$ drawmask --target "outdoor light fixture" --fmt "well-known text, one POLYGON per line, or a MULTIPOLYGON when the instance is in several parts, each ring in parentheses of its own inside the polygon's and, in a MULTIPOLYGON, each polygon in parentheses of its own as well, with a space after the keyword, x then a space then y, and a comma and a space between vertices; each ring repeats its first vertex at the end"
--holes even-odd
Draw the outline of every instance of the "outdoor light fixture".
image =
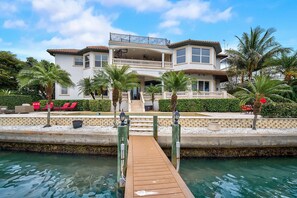
POLYGON ((174 124, 178 124, 178 121, 180 117, 180 113, 177 111, 175 111, 174 116, 174 120, 175 120, 174 124))
POLYGON ((122 108, 122 110, 119 116, 120 116, 121 126, 124 126, 125 125, 124 121, 125 123, 126 116, 123 110, 122 108))

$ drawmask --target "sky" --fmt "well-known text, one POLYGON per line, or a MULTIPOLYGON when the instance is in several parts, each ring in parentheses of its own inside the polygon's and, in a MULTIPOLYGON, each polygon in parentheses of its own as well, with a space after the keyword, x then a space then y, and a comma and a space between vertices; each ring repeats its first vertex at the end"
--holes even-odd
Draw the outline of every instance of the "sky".
POLYGON ((297 5, 297 0, 182 0, 178 1, 162 0, 0 0, 0 51, 10 51, 23 60, 31 56, 39 60, 44 59, 54 62, 54 58, 46 52, 47 49, 72 48, 80 49, 92 45, 108 45, 109 32, 166 38, 172 43, 188 39, 217 41, 221 43, 222 49, 236 48, 238 41, 235 36, 241 36, 243 32, 249 32, 251 28, 258 26, 266 29, 272 27, 276 29, 274 35, 277 41, 285 47, 290 47, 297 51, 297 19, 296 15, 297 5))

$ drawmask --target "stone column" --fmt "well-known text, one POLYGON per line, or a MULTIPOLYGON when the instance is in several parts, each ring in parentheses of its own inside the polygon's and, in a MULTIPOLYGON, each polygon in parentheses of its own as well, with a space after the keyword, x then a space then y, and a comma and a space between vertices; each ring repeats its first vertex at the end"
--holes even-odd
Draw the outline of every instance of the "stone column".
POLYGON ((166 67, 165 66, 165 61, 164 63, 165 55, 166 54, 162 53, 162 68, 166 67))
POLYGON ((109 53, 108 64, 111 65, 113 60, 113 49, 109 49, 109 53))

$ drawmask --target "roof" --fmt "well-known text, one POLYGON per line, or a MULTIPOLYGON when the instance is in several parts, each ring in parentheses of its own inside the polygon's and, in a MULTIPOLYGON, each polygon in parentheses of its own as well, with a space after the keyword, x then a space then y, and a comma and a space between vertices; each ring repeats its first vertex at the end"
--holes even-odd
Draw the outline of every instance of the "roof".
POLYGON ((194 40, 189 39, 187 40, 186 40, 174 43, 168 45, 169 48, 176 48, 181 47, 187 45, 195 45, 204 46, 213 47, 215 50, 217 55, 218 54, 221 52, 222 52, 221 46, 219 42, 213 41, 194 40))
POLYGON ((88 46, 84 48, 79 50, 80 49, 48 49, 47 52, 51 54, 53 56, 55 56, 55 54, 59 54, 76 55, 81 55, 88 52, 92 51, 99 52, 108 52, 108 47, 106 46, 88 46))
POLYGON ((228 79, 226 71, 218 70, 210 70, 194 69, 185 69, 187 70, 182 70, 184 73, 189 74, 199 74, 214 75, 216 78, 221 80, 221 82, 229 81, 228 80, 228 79))

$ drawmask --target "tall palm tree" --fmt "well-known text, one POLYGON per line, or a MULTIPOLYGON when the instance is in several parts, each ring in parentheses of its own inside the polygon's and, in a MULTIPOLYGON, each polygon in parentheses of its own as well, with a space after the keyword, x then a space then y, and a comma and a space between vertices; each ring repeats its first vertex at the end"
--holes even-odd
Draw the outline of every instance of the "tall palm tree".
POLYGON ((48 99, 47 103, 48 103, 47 123, 44 127, 50 127, 50 105, 54 88, 55 83, 57 83, 61 85, 62 86, 67 87, 74 86, 74 84, 71 79, 69 73, 64 70, 58 65, 49 62, 45 60, 43 60, 38 63, 33 65, 33 67, 24 69, 20 71, 17 77, 19 82, 20 88, 27 86, 35 85, 39 85, 45 89, 47 98, 48 99))
POLYGON ((77 85, 79 90, 79 94, 83 93, 85 95, 91 95, 92 99, 95 100, 95 92, 94 87, 92 81, 92 80, 89 76, 88 78, 84 78, 79 81, 77 85))
POLYGON ((170 71, 172 72, 167 72, 163 74, 161 78, 163 81, 165 90, 173 92, 172 93, 171 99, 171 103, 172 119, 173 119, 174 112, 176 111, 177 101, 178 97, 177 96, 177 92, 180 91, 185 91, 191 83, 190 78, 186 76, 183 72, 176 72, 170 71))
POLYGON ((161 86, 159 85, 154 85, 150 84, 150 85, 146 87, 146 92, 152 95, 151 96, 151 97, 153 109, 154 111, 154 107, 155 95, 157 93, 161 93, 161 86))
POLYGON ((261 69, 265 60, 266 60, 282 52, 287 52, 291 49, 287 48, 283 48, 275 39, 273 34, 276 30, 274 28, 270 28, 266 30, 258 26, 255 29, 251 28, 250 33, 244 32, 241 37, 235 36, 239 40, 238 49, 236 50, 227 50, 227 54, 236 57, 239 62, 240 67, 244 66, 246 70, 248 75, 248 79, 251 80, 253 71, 261 69))
POLYGON ((103 72, 100 72, 96 74, 93 78, 92 82, 94 89, 98 91, 102 98, 103 100, 103 96, 104 90, 105 92, 108 88, 109 84, 109 80, 107 75, 103 72))
POLYGON ((256 130, 256 123, 258 114, 260 114, 262 106, 262 103, 260 102, 261 98, 265 98, 268 102, 273 102, 277 100, 280 100, 292 102, 292 101, 288 99, 283 97, 282 94, 287 93, 291 93, 292 91, 290 87, 291 86, 289 86, 283 82, 278 80, 272 80, 270 77, 266 76, 257 76, 253 84, 250 80, 246 88, 242 87, 240 87, 240 91, 236 92, 234 95, 239 98, 241 99, 241 104, 245 104, 248 102, 253 102, 253 112, 254 116, 252 129, 256 130))
POLYGON ((138 86, 138 78, 136 74, 137 73, 131 72, 129 70, 130 66, 126 65, 119 67, 115 65, 111 65, 104 67, 102 72, 104 72, 108 77, 110 86, 112 87, 112 102, 114 109, 114 127, 117 127, 116 118, 116 108, 119 97, 120 90, 122 90, 126 88, 124 87, 138 86))
POLYGON ((283 52, 282 54, 281 52, 281 56, 274 58, 270 59, 264 63, 266 64, 264 65, 271 66, 275 66, 276 68, 276 72, 278 72, 284 75, 284 80, 287 82, 289 82, 294 79, 292 78, 297 78, 297 52, 293 53, 295 54, 290 55, 287 53, 283 52))

